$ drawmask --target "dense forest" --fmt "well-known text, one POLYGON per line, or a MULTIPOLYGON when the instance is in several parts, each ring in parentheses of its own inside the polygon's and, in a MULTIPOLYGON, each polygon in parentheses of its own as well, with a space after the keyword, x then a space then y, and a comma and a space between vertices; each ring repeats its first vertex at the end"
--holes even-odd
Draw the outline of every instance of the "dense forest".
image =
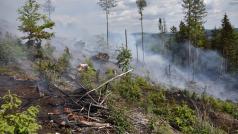
POLYGON ((224 12, 224 16, 220 20, 220 25, 211 30, 205 28, 206 18, 209 13, 204 0, 180 0, 180 5, 183 10, 183 18, 177 21, 179 25, 169 27, 164 17, 157 17, 156 33, 145 32, 148 26, 144 24, 148 21, 145 11, 149 8, 150 0, 135 0, 133 4, 137 9, 138 32, 129 33, 127 27, 121 32, 124 34, 118 34, 111 29, 110 20, 114 9, 120 4, 121 0, 98 0, 97 5, 105 16, 105 34, 89 37, 92 43, 82 40, 67 44, 62 43, 68 39, 59 38, 55 29, 58 24, 54 20, 54 12, 58 8, 53 6, 56 1, 50 0, 41 1, 35 0, 25 0, 23 5, 18 8, 17 13, 19 25, 16 29, 21 34, 13 33, 6 22, 0 26, 0 133, 6 134, 51 133, 73 134, 84 133, 112 134, 116 133, 123 134, 183 134, 238 134, 238 31, 230 20, 229 14, 224 12))

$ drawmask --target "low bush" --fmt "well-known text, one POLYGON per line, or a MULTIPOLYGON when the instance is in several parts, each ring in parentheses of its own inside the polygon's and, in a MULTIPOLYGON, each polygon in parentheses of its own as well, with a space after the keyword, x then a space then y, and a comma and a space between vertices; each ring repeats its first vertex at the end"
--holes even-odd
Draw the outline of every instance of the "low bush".
POLYGON ((174 134, 174 132, 171 126, 165 121, 158 119, 154 119, 154 118, 149 121, 149 126, 151 133, 156 134, 174 134))
POLYGON ((3 100, 3 104, 1 105, 0 114, 0 133, 4 133, 15 134, 15 133, 19 134, 36 133, 41 127, 37 122, 37 115, 39 111, 39 107, 35 107, 33 106, 29 107, 26 111, 20 112, 19 106, 20 107, 22 103, 20 99, 15 95, 10 93, 10 90, 9 93, 2 98, 3 100))
POLYGON ((96 74, 97 76, 96 71, 94 68, 92 61, 90 59, 86 59, 85 62, 88 66, 89 67, 85 70, 81 72, 80 72, 79 76, 80 74, 80 81, 84 86, 85 87, 89 89, 92 89, 96 87, 96 74))
POLYGON ((156 106, 158 106, 164 103, 166 100, 165 92, 162 90, 158 91, 156 91, 149 93, 148 98, 148 102, 153 105, 156 106))
POLYGON ((150 83, 148 83, 148 81, 142 77, 136 77, 135 82, 136 80, 137 85, 141 87, 139 88, 146 89, 150 89, 151 87, 150 83))
POLYGON ((40 57, 37 61, 36 59, 34 66, 35 70, 40 72, 41 76, 43 76, 50 81, 53 81, 61 77, 62 74, 65 73, 70 65, 70 61, 71 55, 70 57, 69 49, 67 48, 65 48, 64 53, 57 59, 50 57, 47 56, 51 54, 44 54, 46 53, 44 49, 41 50, 43 55, 41 59, 40 57))
POLYGON ((211 105, 214 110, 227 113, 231 115, 235 118, 238 119, 238 105, 230 101, 222 101, 222 100, 211 97, 209 97, 208 102, 211 105))
POLYGON ((171 113, 169 121, 170 121, 170 124, 176 128, 176 127, 183 132, 186 133, 192 132, 195 129, 193 128, 196 122, 197 117, 196 116, 193 110, 186 105, 181 105, 183 106, 177 106, 171 109, 171 113))
POLYGON ((95 69, 89 66, 90 67, 86 70, 80 73, 80 82, 82 82, 85 87, 89 89, 92 89, 96 87, 96 73, 95 69))
POLYGON ((108 118, 110 122, 111 122, 116 126, 117 132, 117 133, 122 134, 124 134, 127 130, 127 132, 130 131, 131 127, 131 126, 128 120, 128 117, 126 117, 125 112, 123 110, 115 108, 114 106, 110 105, 109 106, 110 114, 109 118, 108 118))
POLYGON ((132 79, 130 75, 128 75, 124 77, 119 81, 120 82, 116 85, 118 85, 117 88, 121 96, 130 101, 133 101, 140 100, 141 94, 141 90, 139 86, 138 86, 136 82, 133 78, 132 79))
POLYGON ((194 134, 225 134, 227 133, 222 130, 218 128, 213 127, 209 122, 205 121, 198 121, 196 124, 196 125, 191 133, 194 134))

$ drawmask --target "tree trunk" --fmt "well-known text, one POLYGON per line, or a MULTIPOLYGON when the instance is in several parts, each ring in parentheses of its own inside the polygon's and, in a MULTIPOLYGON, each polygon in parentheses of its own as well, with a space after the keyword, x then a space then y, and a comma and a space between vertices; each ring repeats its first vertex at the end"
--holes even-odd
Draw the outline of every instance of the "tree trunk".
POLYGON ((142 34, 141 32, 142 36, 141 34, 142 40, 142 45, 143 59, 143 64, 145 60, 144 51, 144 38, 143 25, 143 15, 141 13, 141 30, 142 34))
POLYGON ((109 13, 110 12, 106 11, 106 15, 107 25, 107 46, 109 46, 109 28, 108 15, 109 13))
POLYGON ((138 48, 138 44, 136 44, 136 48, 137 56, 137 64, 139 60, 138 56, 139 58, 138 48))
POLYGON ((127 36, 127 30, 125 28, 125 37, 126 49, 128 49, 128 45, 127 36))

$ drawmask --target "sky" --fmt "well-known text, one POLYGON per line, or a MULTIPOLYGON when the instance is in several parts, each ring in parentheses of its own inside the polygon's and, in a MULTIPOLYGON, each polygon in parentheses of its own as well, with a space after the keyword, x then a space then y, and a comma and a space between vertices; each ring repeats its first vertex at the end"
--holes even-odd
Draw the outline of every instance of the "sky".
MULTIPOLYGON (((80 36, 86 36, 90 34, 100 34, 106 32, 106 21, 105 12, 101 9, 97 3, 98 0, 52 0, 56 11, 52 13, 52 19, 56 22, 56 26, 55 31, 58 36, 72 36, 76 38, 80 36)), ((144 10, 144 32, 158 32, 158 18, 165 18, 168 28, 174 25, 178 26, 179 22, 183 19, 183 11, 181 7, 181 0, 147 0, 147 6, 144 10)), ((109 28, 112 33, 123 33, 125 28, 132 33, 136 32, 140 32, 140 26, 138 10, 136 6, 135 0, 118 0, 118 6, 112 9, 109 19, 109 28)), ((227 13, 234 27, 238 27, 238 0, 204 0, 207 9, 208 15, 205 19, 206 23, 205 24, 205 29, 211 29, 215 27, 219 27, 224 14, 227 13)), ((13 29, 16 28, 19 23, 17 19, 17 9, 23 5, 25 0, 0 0, 0 19, 5 20, 11 24, 13 29)), ((45 0, 37 0, 41 3, 45 3, 45 0)))

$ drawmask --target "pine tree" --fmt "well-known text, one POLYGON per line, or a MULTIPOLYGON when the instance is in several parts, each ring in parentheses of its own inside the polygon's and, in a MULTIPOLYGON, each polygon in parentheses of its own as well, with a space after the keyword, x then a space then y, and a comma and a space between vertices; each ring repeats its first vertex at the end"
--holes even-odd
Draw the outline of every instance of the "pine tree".
POLYGON ((120 69, 121 67, 122 71, 126 71, 125 72, 129 70, 131 66, 130 65, 132 58, 132 54, 130 50, 126 47, 122 46, 124 47, 122 47, 118 50, 117 50, 119 53, 117 57, 117 63, 120 69))
POLYGON ((188 41, 188 32, 186 31, 188 31, 187 27, 183 21, 181 21, 179 26, 179 30, 177 34, 176 35, 176 41, 179 43, 184 43, 187 39, 188 41))
POLYGON ((174 26, 173 26, 170 28, 171 32, 171 33, 176 34, 177 32, 177 28, 174 26))
POLYGON ((205 20, 203 20, 206 15, 207 14, 205 5, 203 0, 183 0, 182 2, 182 6, 184 10, 185 15, 184 18, 185 21, 187 26, 187 32, 189 44, 188 45, 188 58, 189 58, 188 62, 188 66, 190 66, 192 62, 192 73, 193 79, 194 81, 195 71, 195 59, 199 57, 199 53, 197 49, 196 51, 196 55, 194 55, 191 51, 191 45, 193 45, 197 47, 205 47, 206 40, 205 35, 205 29, 203 25, 204 21, 205 20))
POLYGON ((207 11, 206 13, 206 8, 204 4, 203 0, 183 0, 182 2, 182 6, 184 10, 185 15, 184 19, 188 28, 189 42, 190 40, 193 44, 194 45, 198 47, 204 46, 205 42, 205 30, 203 26, 204 21, 202 20, 206 17, 207 11))
POLYGON ((107 27, 107 46, 109 46, 109 19, 108 21, 109 18, 110 10, 115 7, 117 6, 117 0, 99 0, 98 4, 99 4, 101 8, 105 11, 106 15, 107 27))
MULTIPOLYGON (((143 22, 143 12, 144 8, 148 5, 147 4, 146 0, 137 0, 136 2, 138 9, 139 14, 140 14, 141 28, 141 34, 142 44, 143 58, 143 63, 144 61, 144 37, 143 22)), ((138 46, 137 48, 137 62, 138 60, 138 46)))
POLYGON ((221 30, 220 41, 219 46, 222 52, 221 52, 223 55, 227 60, 227 62, 226 67, 227 71, 232 72, 238 69, 237 58, 237 52, 238 50, 236 49, 237 47, 236 43, 235 32, 229 20, 227 15, 225 14, 223 19, 222 22, 222 26, 221 30))
POLYGON ((55 24, 44 15, 43 15, 39 13, 40 5, 41 4, 38 4, 36 0, 27 0, 24 6, 18 10, 20 16, 19 17, 21 24, 19 27, 19 30, 24 33, 27 34, 21 38, 28 41, 27 42, 27 45, 30 47, 34 46, 35 47, 39 49, 40 47, 41 49, 41 43, 43 39, 48 39, 52 38, 54 34, 51 32, 46 31, 49 29, 52 29, 55 24))
POLYGON ((219 40, 220 42, 220 30, 215 27, 211 32, 212 32, 211 38, 210 41, 210 48, 216 50, 221 51, 222 50, 219 40))

